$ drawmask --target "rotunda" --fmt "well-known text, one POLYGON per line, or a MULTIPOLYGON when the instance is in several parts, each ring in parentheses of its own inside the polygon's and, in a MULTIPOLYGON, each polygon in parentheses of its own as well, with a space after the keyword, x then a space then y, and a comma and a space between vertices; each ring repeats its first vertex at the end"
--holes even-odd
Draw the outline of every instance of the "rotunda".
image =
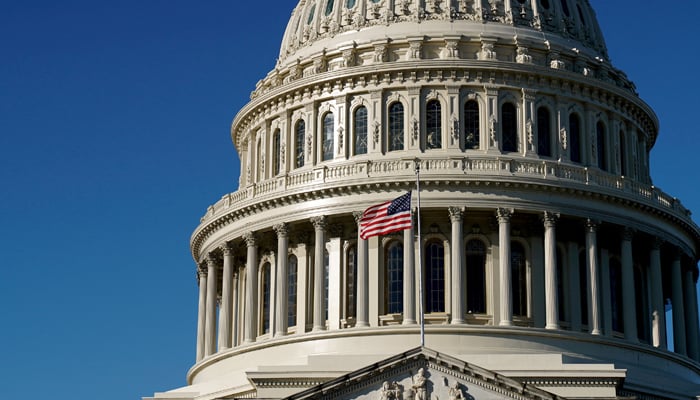
POLYGON ((199 301, 196 362, 187 375, 189 386, 155 396, 162 399, 305 398, 457 399, 462 398, 590 398, 691 399, 700 394, 700 357, 696 287, 700 249, 700 230, 679 200, 651 185, 649 157, 660 127, 652 109, 638 97, 633 82, 611 64, 595 13, 587 0, 299 0, 283 36, 277 65, 259 83, 232 123, 231 136, 241 162, 239 188, 210 206, 192 236, 191 250, 198 267, 199 301), (412 190, 413 223, 410 229, 365 239, 359 236, 358 221, 366 208, 398 197, 412 190), (421 319, 425 325, 425 344, 421 347, 421 319))

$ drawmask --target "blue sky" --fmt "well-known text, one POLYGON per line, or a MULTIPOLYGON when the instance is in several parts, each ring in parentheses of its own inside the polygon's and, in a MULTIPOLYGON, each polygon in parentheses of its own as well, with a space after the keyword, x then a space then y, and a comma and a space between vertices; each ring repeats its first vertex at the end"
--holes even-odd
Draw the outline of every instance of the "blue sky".
MULTIPOLYGON (((3 327, 0 331, 0 391, 5 399, 27 395, 56 399, 133 399, 185 385, 185 373, 194 361, 197 295, 194 263, 189 252, 189 237, 207 206, 237 187, 237 158, 229 137, 230 122, 258 80, 274 66, 282 33, 295 1, 274 2, 154 0, 110 2, 71 0, 59 2, 38 0, 16 1, 0 1, 0 263, 0 315, 3 327)), ((696 153, 700 140, 694 120, 698 113, 696 69, 699 55, 695 41, 700 34, 700 2, 682 1, 667 9, 621 1, 590 0, 597 11, 613 62, 635 82, 640 94, 656 111, 661 121, 660 138, 652 154, 652 174, 655 184, 683 201, 686 206, 700 214, 696 153)))

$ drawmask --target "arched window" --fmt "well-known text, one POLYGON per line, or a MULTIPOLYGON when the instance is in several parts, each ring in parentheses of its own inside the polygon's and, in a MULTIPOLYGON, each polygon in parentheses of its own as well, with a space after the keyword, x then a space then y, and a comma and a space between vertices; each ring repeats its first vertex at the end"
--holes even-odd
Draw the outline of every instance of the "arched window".
POLYGON ((332 13, 334 5, 334 0, 328 0, 326 4, 325 13, 324 11, 325 16, 328 16, 332 13))
POLYGON ((598 163, 598 167, 602 170, 607 171, 607 153, 605 133, 605 127, 602 122, 598 122, 596 126, 597 155, 598 163))
POLYGON ((441 105, 438 100, 430 100, 426 105, 426 126, 427 130, 426 139, 426 149, 434 149, 441 148, 442 128, 441 105))
POLYGON ((349 9, 353 8, 355 6, 356 0, 346 0, 346 8, 349 9))
POLYGON ((622 276, 622 269, 620 261, 616 258, 612 258, 609 263, 610 285, 611 312, 612 318, 612 327, 613 331, 621 333, 624 332, 623 315, 623 302, 622 287, 623 283, 622 276))
POLYGON ((288 326, 291 327, 296 325, 297 309, 297 275, 298 261, 296 255, 290 255, 288 261, 288 326))
POLYGON ((355 155, 366 154, 368 149, 367 137, 368 133, 367 107, 361 106, 355 110, 353 123, 354 137, 354 143, 355 147, 354 152, 355 155))
POLYGON ((385 277, 385 312, 388 314, 397 314, 403 312, 403 270, 404 266, 403 259, 403 243, 395 241, 390 244, 386 250, 385 277))
POLYGON ((464 139, 465 149, 479 149, 480 145, 479 108, 478 102, 474 100, 470 100, 465 103, 464 108, 464 139))
POLYGON ((314 16, 315 12, 316 5, 314 3, 311 8, 309 13, 307 21, 307 25, 312 23, 313 21, 314 16))
POLYGON ((303 120, 299 120, 296 125, 295 158, 296 159, 295 164, 296 168, 304 167, 305 159, 304 147, 305 143, 305 123, 303 120))
POLYGON ((525 249, 519 242, 513 241, 511 244, 511 268, 512 290, 513 315, 523 317, 528 315, 527 269, 525 249))
POLYGON ((486 314, 486 248, 483 242, 479 240, 473 239, 466 244, 466 279, 467 291, 466 295, 467 301, 467 312, 473 314, 486 314))
POLYGON ((573 113, 569 115, 570 153, 570 157, 572 162, 581 163, 582 159, 581 150, 582 149, 581 142, 581 128, 580 119, 578 115, 573 113))
POLYGON ((273 175, 276 176, 280 173, 281 145, 281 134, 279 129, 276 129, 273 135, 273 175))
POLYGON ((501 110, 502 140, 502 151, 507 152, 518 152, 517 127, 517 118, 515 106, 511 103, 504 103, 501 110))
POLYGON ((334 140, 334 118, 333 113, 328 112, 324 116, 322 126, 322 161, 333 160, 334 140))
POLYGON ((357 251, 355 246, 353 246, 348 249, 347 253, 346 280, 346 318, 352 318, 356 317, 357 275, 357 251))
POLYGON ((444 246, 438 241, 431 241, 426 245, 425 264, 426 272, 425 291, 426 295, 425 312, 428 313, 445 311, 445 283, 444 260, 444 246))
POLYGON ((265 263, 261 269, 261 316, 260 314, 262 333, 265 334, 270 332, 270 304, 271 286, 270 263, 265 263))
POLYGON ((401 102, 394 102, 389 107, 388 145, 388 150, 391 151, 404 150, 404 108, 401 102))
POLYGON ((620 144, 619 148, 620 160, 620 173, 623 177, 628 175, 627 161, 627 157, 626 153, 627 149, 626 136, 624 131, 620 131, 620 144))
POLYGON ((538 133, 537 142, 538 146, 537 151, 539 156, 552 157, 551 144, 551 126, 550 113, 548 109, 544 107, 540 107, 537 111, 537 135, 538 133))

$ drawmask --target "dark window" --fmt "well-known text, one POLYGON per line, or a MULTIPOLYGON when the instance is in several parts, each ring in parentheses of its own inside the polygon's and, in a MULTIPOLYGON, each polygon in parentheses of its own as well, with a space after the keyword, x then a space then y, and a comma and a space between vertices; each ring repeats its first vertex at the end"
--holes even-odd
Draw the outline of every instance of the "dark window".
POLYGON ((426 283, 425 287, 426 291, 426 313, 445 312, 445 296, 444 251, 444 247, 440 242, 432 241, 426 247, 426 254, 425 258, 426 264, 426 283))
POLYGON ((480 144, 479 117, 479 106, 477 102, 473 100, 465 102, 464 111, 464 137, 465 149, 479 149, 480 144))
POLYGON ((486 313, 486 255, 486 250, 482 241, 478 240, 470 240, 466 246, 466 273, 467 295, 467 313, 481 314, 486 313))
POLYGON ((502 129, 502 141, 503 139, 502 150, 505 152, 518 152, 517 129, 517 119, 515 106, 511 103, 504 103, 501 111, 502 129))
POLYGON ((527 272, 525 251, 522 245, 518 242, 511 242, 511 267, 513 316, 528 316, 527 309, 528 304, 527 295, 527 272))
POLYGON ((307 24, 311 24, 312 23, 315 11, 316 6, 314 3, 311 8, 308 16, 307 23, 307 24))
POLYGON ((570 11, 568 5, 568 1, 566 0, 560 0, 564 14, 568 17, 570 17, 570 11))
POLYGON ((296 145, 295 149, 296 157, 296 164, 295 164, 297 168, 304 166, 305 160, 304 150, 305 142, 305 121, 301 120, 297 122, 296 129, 296 145))
POLYGON ((569 119, 570 137, 570 141, 571 161, 574 162, 579 163, 582 161, 581 150, 581 128, 580 119, 577 114, 570 114, 569 119))
POLYGON ((354 7, 356 3, 356 0, 347 0, 346 3, 346 8, 348 8, 349 9, 354 7))
POLYGON ((549 11, 550 5, 548 0, 540 0, 540 3, 543 8, 549 11))
POLYGON ((367 108, 363 106, 356 108, 354 115, 354 125, 355 151, 355 155, 366 154, 368 149, 368 145, 367 140, 368 131, 367 108))
POLYGON ((280 129, 276 129, 273 135, 273 175, 277 176, 280 172, 281 146, 280 139, 280 129))
POLYGON ((620 172, 622 176, 628 176, 626 151, 627 149, 625 133, 624 131, 620 131, 620 145, 619 149, 621 168, 620 172))
POLYGON ((270 329, 270 295, 271 287, 270 264, 266 263, 262 266, 261 273, 262 277, 261 280, 262 308, 261 306, 262 333, 269 333, 270 329))
POLYGON ((588 325, 588 299, 589 295, 587 281, 588 283, 588 267, 586 257, 586 253, 582 251, 579 254, 579 281, 580 301, 580 305, 581 321, 583 325, 588 325))
POLYGON ((605 127, 602 122, 598 122, 596 126, 597 151, 598 165, 599 168, 607 172, 607 154, 605 133, 605 127))
POLYGON ((646 283, 647 281, 644 271, 640 265, 634 265, 634 284, 636 296, 635 296, 637 332, 639 340, 645 343, 649 343, 649 335, 650 329, 648 315, 646 311, 649 309, 648 296, 643 295, 648 292, 646 283))
POLYGON ((323 120, 322 131, 323 129, 322 138, 322 161, 333 160, 334 133, 334 118, 333 113, 325 113, 323 120))
POLYGON ((582 25, 586 26, 586 21, 584 17, 584 14, 580 6, 578 4, 577 6, 577 10, 580 17, 580 18, 582 25))
POLYGON ((404 150, 404 110, 403 105, 399 102, 394 102, 389 107, 389 140, 388 147, 389 151, 404 150))
POLYGON ((431 100, 426 105, 426 126, 427 130, 426 139, 426 149, 432 149, 441 148, 442 129, 441 112, 441 103, 437 100, 431 100))
POLYGON ((544 107, 540 107, 537 112, 537 130, 538 154, 542 156, 549 157, 552 155, 551 148, 551 123, 549 110, 544 107))
POLYGON ((296 326, 297 306, 297 264, 298 266, 297 256, 291 255, 288 260, 288 326, 296 326))
POLYGON ((325 16, 329 16, 332 13, 334 5, 334 0, 328 0, 326 6, 325 12, 325 16))
POLYGON ((346 284, 346 318, 352 318, 356 316, 356 303, 357 281, 357 252, 354 246, 348 250, 347 255, 346 284))
POLYGON ((611 312, 612 318, 612 329, 616 332, 624 332, 623 315, 623 303, 622 286, 623 284, 621 262, 617 259, 611 259, 609 263, 610 285, 611 312))
POLYGON ((401 242, 392 242, 386 250, 385 287, 385 309, 387 314, 402 313, 403 309, 403 246, 401 242))

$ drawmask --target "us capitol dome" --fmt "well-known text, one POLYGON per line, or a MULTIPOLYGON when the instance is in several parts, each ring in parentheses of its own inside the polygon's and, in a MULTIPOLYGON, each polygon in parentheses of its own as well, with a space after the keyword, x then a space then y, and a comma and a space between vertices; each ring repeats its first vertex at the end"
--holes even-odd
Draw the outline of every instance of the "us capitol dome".
POLYGON ((232 123, 231 138, 241 161, 239 187, 210 206, 190 239, 199 285, 196 361, 187 374, 187 386, 152 397, 161 400, 200 400, 246 398, 420 400, 545 399, 695 399, 700 393, 700 357, 696 284, 700 254, 700 230, 680 201, 651 184, 648 156, 657 139, 659 123, 652 109, 639 97, 631 80, 611 64, 594 11, 586 0, 300 0, 293 11, 282 40, 277 64, 259 83, 232 123), (365 208, 395 199, 412 190, 412 228, 366 239, 359 237, 359 222, 365 208), (421 314, 425 325, 425 344, 421 346, 421 314))

